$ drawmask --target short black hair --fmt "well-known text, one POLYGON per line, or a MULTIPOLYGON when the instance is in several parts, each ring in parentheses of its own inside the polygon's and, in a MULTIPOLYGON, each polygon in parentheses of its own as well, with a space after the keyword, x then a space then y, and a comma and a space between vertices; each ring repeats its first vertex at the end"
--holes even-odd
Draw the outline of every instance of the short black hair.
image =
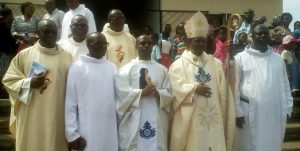
POLYGON ((20 7, 21 11, 23 15, 25 14, 25 10, 28 6, 34 4, 30 2, 24 2, 26 3, 22 3, 20 7))
POLYGON ((281 22, 284 16, 287 16, 288 18, 290 23, 293 19, 293 18, 291 14, 287 12, 286 13, 282 13, 281 18, 281 22))
POLYGON ((12 15, 12 10, 10 8, 4 7, 5 8, 0 9, 0 16, 4 17, 3 18, 4 20, 7 16, 12 15))

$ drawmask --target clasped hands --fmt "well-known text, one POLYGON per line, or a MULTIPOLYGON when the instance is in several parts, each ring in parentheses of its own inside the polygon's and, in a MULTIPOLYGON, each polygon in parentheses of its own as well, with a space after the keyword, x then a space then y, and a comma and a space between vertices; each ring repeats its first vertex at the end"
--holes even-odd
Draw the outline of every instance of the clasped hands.
POLYGON ((152 96, 150 95, 157 97, 159 96, 159 94, 156 88, 156 87, 157 86, 152 83, 148 84, 143 90, 142 88, 142 96, 152 96))
POLYGON ((212 94, 211 89, 209 86, 204 83, 198 83, 195 91, 196 94, 206 97, 211 97, 212 94))

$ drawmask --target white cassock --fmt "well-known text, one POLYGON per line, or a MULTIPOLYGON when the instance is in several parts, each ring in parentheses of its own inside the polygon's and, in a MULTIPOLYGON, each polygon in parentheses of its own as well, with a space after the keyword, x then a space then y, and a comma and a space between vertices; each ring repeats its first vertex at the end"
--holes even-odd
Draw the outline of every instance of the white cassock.
POLYGON ((145 61, 137 59, 135 59, 121 68, 115 79, 116 79, 115 88, 116 86, 117 100, 117 105, 119 138, 119 151, 127 151, 131 150, 142 151, 167 151, 168 128, 170 103, 172 102, 173 98, 170 92, 170 84, 167 75, 168 69, 152 60, 145 61), (160 96, 159 100, 153 96, 141 97, 142 89, 139 88, 140 69, 145 67, 148 71, 148 75, 153 83, 155 84, 160 96))
POLYGON ((72 10, 70 9, 65 15, 63 19, 62 26, 61 40, 64 39, 69 38, 71 34, 71 32, 70 27, 72 18, 77 15, 81 15, 86 17, 88 22, 88 33, 96 32, 97 31, 93 13, 87 8, 86 8, 84 4, 80 4, 76 9, 72 10))
POLYGON ((242 129, 236 128, 236 134, 235 138, 234 151, 281 151, 281 147, 284 137, 287 115, 291 113, 293 104, 292 102, 292 98, 284 62, 279 54, 273 52, 271 47, 267 52, 262 53, 247 46, 244 51, 236 55, 235 59, 239 76, 239 86, 237 95, 236 110, 236 117, 245 117, 245 123, 242 129), (248 99, 249 103, 247 103, 243 101, 248 99))
POLYGON ((73 60, 75 61, 79 60, 79 56, 81 55, 85 55, 88 54, 89 51, 86 45, 86 39, 81 42, 78 42, 74 41, 73 37, 69 37, 71 38, 63 39, 62 41, 62 39, 58 42, 56 43, 58 44, 73 56, 73 60))
POLYGON ((72 142, 81 136, 85 139, 87 143, 84 151, 118 151, 117 124, 115 104, 114 77, 116 70, 115 65, 105 59, 98 59, 92 58, 86 55, 81 55, 80 60, 71 65, 69 69, 65 107, 65 130, 67 141, 72 142))

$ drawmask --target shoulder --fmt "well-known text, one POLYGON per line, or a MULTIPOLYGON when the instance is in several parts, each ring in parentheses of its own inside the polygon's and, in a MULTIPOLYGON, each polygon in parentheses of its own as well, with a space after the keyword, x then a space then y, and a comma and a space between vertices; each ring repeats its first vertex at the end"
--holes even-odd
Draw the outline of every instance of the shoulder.
POLYGON ((115 70, 117 70, 117 68, 115 64, 110 61, 106 59, 105 60, 106 64, 111 68, 115 70))
POLYGON ((155 61, 153 62, 155 62, 154 65, 158 67, 157 68, 163 71, 164 72, 168 72, 168 69, 164 66, 162 64, 158 63, 155 61))
POLYGON ((65 12, 61 10, 57 10, 58 13, 61 14, 65 14, 65 12))
POLYGON ((68 58, 73 58, 71 54, 65 49, 60 45, 59 44, 57 45, 58 49, 61 49, 62 51, 62 55, 64 55, 68 58))
POLYGON ((23 19, 22 20, 22 15, 20 16, 16 16, 14 19, 14 21, 22 21, 23 19))

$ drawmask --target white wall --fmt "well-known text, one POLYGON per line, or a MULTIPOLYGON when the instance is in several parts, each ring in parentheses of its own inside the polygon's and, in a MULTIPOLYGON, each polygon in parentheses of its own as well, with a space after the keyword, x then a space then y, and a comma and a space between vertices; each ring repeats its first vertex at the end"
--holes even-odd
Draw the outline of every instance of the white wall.
MULTIPOLYGON (((161 4, 162 10, 191 10, 198 11, 196 10, 205 11, 223 13, 234 13, 243 14, 244 10, 248 8, 254 9, 256 17, 266 16, 267 18, 267 22, 270 23, 274 16, 280 14, 282 11, 282 1, 286 1, 284 0, 161 0, 162 6, 161 4)), ((296 0, 294 1, 298 1, 300 0, 296 0)))

